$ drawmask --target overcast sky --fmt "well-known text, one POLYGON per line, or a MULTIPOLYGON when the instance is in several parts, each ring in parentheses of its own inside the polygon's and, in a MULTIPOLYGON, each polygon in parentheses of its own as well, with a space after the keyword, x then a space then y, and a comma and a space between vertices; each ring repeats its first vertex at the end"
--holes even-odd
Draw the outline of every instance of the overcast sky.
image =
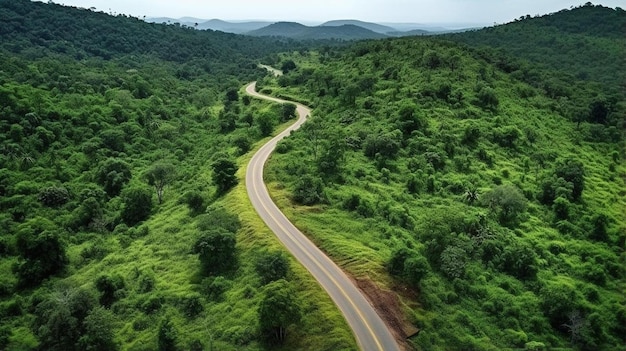
MULTIPOLYGON (((584 4, 585 1, 569 0, 308 0, 304 1, 292 0, 118 0, 54 0, 55 3, 87 8, 94 7, 100 11, 120 13, 141 17, 169 17, 173 18, 190 17, 205 19, 219 18, 225 20, 248 20, 255 19, 276 21, 285 20, 313 23, 336 19, 356 19, 375 22, 448 23, 473 23, 488 24, 509 22, 523 15, 545 14, 584 4)), ((624 7, 624 0, 602 0, 600 4, 610 7, 624 7)))

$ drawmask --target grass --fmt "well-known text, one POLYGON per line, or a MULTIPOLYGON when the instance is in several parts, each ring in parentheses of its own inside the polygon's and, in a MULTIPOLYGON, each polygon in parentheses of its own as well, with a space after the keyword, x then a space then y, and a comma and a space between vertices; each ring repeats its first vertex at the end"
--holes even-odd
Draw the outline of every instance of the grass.
MULTIPOLYGON (((489 79, 500 101, 497 112, 482 111, 471 105, 456 107, 410 92, 400 92, 401 98, 415 102, 427 116, 429 127, 423 133, 404 141, 405 147, 389 165, 388 176, 375 166, 376 160, 366 159, 359 147, 346 152, 340 175, 325 183, 326 202, 312 206, 300 206, 291 199, 299 175, 306 174, 324 177, 318 171, 306 131, 300 131, 291 136, 282 153, 272 156, 265 171, 271 196, 291 221, 345 270, 357 278, 371 278, 381 287, 394 287, 401 278, 390 276, 385 267, 395 248, 406 246, 423 254, 427 248, 428 232, 435 229, 439 236, 451 238, 446 247, 460 245, 467 236, 462 226, 445 226, 445 219, 465 220, 489 213, 487 206, 477 203, 472 207, 461 200, 468 183, 477 186, 481 196, 500 184, 513 184, 522 192, 528 204, 519 224, 510 229, 490 217, 489 225, 503 239, 530 248, 538 272, 535 278, 519 278, 482 255, 479 247, 464 267, 464 278, 446 278, 438 258, 430 259, 430 270, 411 296, 405 296, 406 314, 423 330, 413 343, 417 349, 468 349, 493 350, 506 347, 523 348, 526 342, 539 341, 551 347, 573 347, 568 336, 548 321, 550 291, 546 288, 563 286, 576 291, 575 298, 567 301, 569 310, 579 308, 592 317, 602 316, 604 322, 595 326, 600 347, 610 347, 619 341, 616 329, 624 303, 624 281, 618 268, 626 225, 624 214, 626 199, 623 189, 626 172, 622 144, 606 142, 588 142, 576 123, 565 118, 555 102, 540 92, 529 98, 521 98, 515 93, 523 84, 494 69, 489 79), (570 204, 571 219, 558 224, 552 207, 537 201, 544 179, 552 175, 559 159, 575 159, 585 165, 585 187, 581 201, 570 204), (445 136, 456 142, 456 153, 448 154, 444 170, 432 172, 437 188, 432 192, 422 190, 413 195, 407 193, 406 180, 411 173, 421 176, 428 171, 423 163, 418 172, 411 172, 410 162, 431 148, 444 154, 445 136), (602 213, 609 218, 608 239, 602 242, 589 238, 591 216, 602 213), (366 216, 345 208, 345 201, 355 194, 370 205, 374 213, 366 216), (506 147, 499 144, 495 133, 506 128, 517 128, 520 134, 514 145, 506 147), (482 133, 474 145, 461 143, 466 126, 477 126, 482 133), (394 222, 394 216, 406 212, 413 222, 405 227, 394 222), (464 157, 472 162, 466 169, 456 167, 464 157), (477 157, 478 149, 485 151, 492 162, 477 157), (543 165, 537 159, 548 156, 543 165)), ((324 119, 326 136, 358 136, 363 140, 374 131, 394 129, 397 113, 389 95, 394 91, 378 89, 366 97, 378 103, 376 108, 364 108, 359 96, 353 109, 343 106, 339 97, 330 94, 318 99, 314 117, 324 119), (346 123, 344 117, 353 114, 355 118, 346 123)), ((370 47, 369 54, 355 58, 353 51, 327 65, 319 64, 315 73, 331 71, 341 87, 356 82, 370 71, 360 66, 387 54, 370 47)), ((382 57, 389 66, 404 65, 403 77, 419 90, 433 76, 445 77, 447 70, 414 69, 400 59, 402 53, 416 53, 424 43, 397 40, 398 58, 382 57)), ((291 88, 277 87, 279 79, 266 79, 265 86, 277 93, 300 94, 315 99, 320 80, 305 78, 315 74, 294 72, 280 79, 294 82, 291 88)), ((476 79, 471 78, 483 63, 465 57, 463 73, 468 77, 449 81, 471 100, 476 79)), ((386 82, 375 69, 370 69, 380 85, 395 84, 402 91, 405 82, 386 82)), ((313 54, 309 62, 317 61, 313 54)))

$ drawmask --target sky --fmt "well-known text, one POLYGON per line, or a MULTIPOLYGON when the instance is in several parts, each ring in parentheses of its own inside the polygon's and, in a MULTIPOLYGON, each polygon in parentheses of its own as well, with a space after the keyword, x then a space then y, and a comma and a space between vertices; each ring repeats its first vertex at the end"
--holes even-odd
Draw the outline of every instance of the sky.
MULTIPOLYGON (((336 19, 356 19, 373 22, 416 23, 452 23, 499 24, 509 22, 523 15, 541 15, 584 4, 586 1, 572 0, 385 0, 253 0, 53 0, 53 2, 70 6, 89 8, 94 7, 99 11, 119 13, 140 17, 167 17, 174 18, 191 17, 203 19, 241 20, 296 21, 313 24, 336 19)), ((611 7, 624 7, 624 0, 604 0, 593 3, 611 7)))

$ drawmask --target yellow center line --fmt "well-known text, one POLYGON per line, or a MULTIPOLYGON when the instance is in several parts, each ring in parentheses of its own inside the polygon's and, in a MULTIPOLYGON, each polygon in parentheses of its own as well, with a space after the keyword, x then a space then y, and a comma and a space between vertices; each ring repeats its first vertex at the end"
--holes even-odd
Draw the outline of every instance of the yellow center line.
MULTIPOLYGON (((384 350, 377 336, 361 311, 349 295, 338 282, 331 273, 317 258, 310 253, 300 241, 295 238, 292 234, 274 215, 270 209, 262 200, 257 182, 257 178, 253 175, 251 180, 254 192, 262 207, 273 221, 294 244, 314 263, 316 267, 322 271, 331 281, 349 303, 357 314, 363 323, 376 344, 379 350, 384 350)), ((257 93, 255 94, 250 94, 259 98, 283 103, 288 101, 280 99, 268 99, 263 95, 257 93)), ((251 161, 255 161, 248 166, 256 168, 260 159, 256 159, 256 154, 251 161)), ((285 218, 298 232, 303 238, 306 238, 286 217, 285 218)), ((261 164, 261 182, 263 177, 263 164, 261 164)), ((303 107, 308 111, 311 111, 308 107, 298 104, 303 107)), ((268 199, 269 193, 263 182, 268 199)), ((257 154, 264 150, 265 146, 257 152, 257 154)), ((269 150, 268 155, 274 150, 269 150)), ((302 113, 298 112, 302 118, 302 113)), ((339 273, 343 273, 340 269, 339 273)))

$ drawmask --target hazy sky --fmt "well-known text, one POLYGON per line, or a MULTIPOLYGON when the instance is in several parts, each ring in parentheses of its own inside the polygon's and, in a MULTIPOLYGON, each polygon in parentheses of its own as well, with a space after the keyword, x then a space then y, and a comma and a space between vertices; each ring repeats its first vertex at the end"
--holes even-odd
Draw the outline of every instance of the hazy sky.
MULTIPOLYGON (((505 23, 525 15, 545 14, 585 3, 587 1, 567 0, 309 0, 303 1, 291 0, 117 0, 54 0, 55 3, 87 8, 94 7, 100 11, 120 13, 141 17, 169 17, 173 18, 188 17, 207 19, 218 18, 226 20, 248 20, 252 19, 273 20, 288 20, 306 22, 321 22, 334 19, 356 19, 377 22, 449 23, 478 23, 482 24, 505 23)), ((602 0, 601 4, 610 7, 624 7, 624 0, 602 0)))

